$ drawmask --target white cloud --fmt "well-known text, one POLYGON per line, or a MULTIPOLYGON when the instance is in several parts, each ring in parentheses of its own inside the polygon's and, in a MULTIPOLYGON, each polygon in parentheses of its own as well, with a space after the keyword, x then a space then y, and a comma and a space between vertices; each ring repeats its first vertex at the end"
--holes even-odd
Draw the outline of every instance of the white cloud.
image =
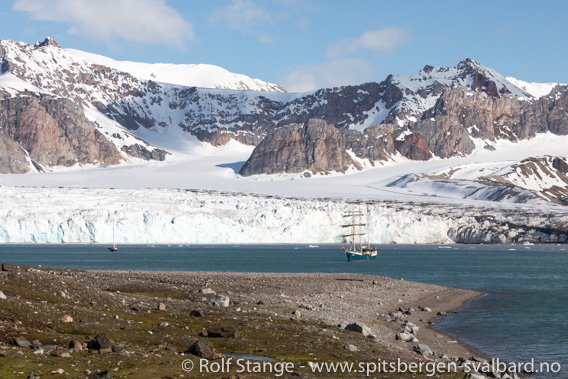
POLYGON ((249 0, 234 0, 232 4, 222 8, 218 8, 214 10, 209 18, 209 22, 225 26, 231 29, 240 31, 246 34, 250 34, 254 36, 264 43, 272 43, 271 36, 261 31, 262 27, 280 16, 267 11, 249 0))
POLYGON ((408 30, 394 26, 392 27, 375 30, 369 30, 356 39, 344 39, 328 47, 327 52, 327 56, 333 58, 348 55, 363 50, 372 50, 376 52, 382 52, 392 50, 409 40, 408 30))
POLYGON ((372 80, 373 68, 370 62, 360 59, 342 59, 323 64, 302 67, 286 75, 279 80, 279 84, 289 92, 304 92, 324 88, 365 83, 372 80))
POLYGON ((87 37, 94 40, 110 44, 117 38, 130 42, 157 44, 165 44, 173 48, 183 49, 188 41, 196 40, 192 24, 188 22, 174 9, 166 4, 164 0, 16 0, 13 6, 13 10, 25 12, 29 14, 31 18, 36 20, 61 22, 70 24, 68 33, 87 37))

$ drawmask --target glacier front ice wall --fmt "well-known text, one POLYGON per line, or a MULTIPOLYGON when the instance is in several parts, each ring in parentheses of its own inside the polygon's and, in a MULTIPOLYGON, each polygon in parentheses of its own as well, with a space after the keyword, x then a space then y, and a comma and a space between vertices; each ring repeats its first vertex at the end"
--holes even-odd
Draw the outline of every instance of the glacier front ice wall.
MULTIPOLYGON (((236 244, 261 243, 341 243, 341 225, 344 221, 342 214, 353 206, 340 199, 306 199, 173 189, 120 189, 18 188, 0 187, 0 243, 111 243, 113 238, 113 224, 116 243, 236 244)), ((455 204, 409 203, 386 201, 376 201, 369 204, 370 220, 370 241, 379 244, 505 243, 568 243, 568 211, 544 211, 498 207, 491 203, 485 208, 455 204)))

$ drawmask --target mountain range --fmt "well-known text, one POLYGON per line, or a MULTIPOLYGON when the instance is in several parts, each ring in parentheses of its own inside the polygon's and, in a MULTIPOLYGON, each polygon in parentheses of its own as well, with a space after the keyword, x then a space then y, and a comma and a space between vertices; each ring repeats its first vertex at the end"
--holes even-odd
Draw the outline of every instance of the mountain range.
MULTIPOLYGON (((321 89, 305 93, 288 93, 281 87, 209 65, 175 65, 122 62, 80 51, 63 49, 51 37, 33 45, 7 40, 0 40, 0 173, 50 172, 61 167, 101 167, 148 162, 166 162, 196 140, 215 146, 224 146, 233 141, 255 148, 246 163, 237 168, 241 177, 298 173, 304 177, 369 170, 392 162, 427 161, 473 156, 476 152, 499 150, 504 143, 516 144, 544 134, 568 136, 568 86, 556 83, 529 83, 505 76, 471 59, 465 59, 453 67, 437 68, 428 65, 416 74, 405 76, 389 75, 383 82, 321 89)), ((489 172, 485 169, 464 179, 464 166, 433 172, 405 174, 385 184, 392 189, 455 187, 463 197, 496 201, 528 202, 538 199, 563 204, 568 203, 568 164, 565 156, 528 156, 524 159, 504 164, 489 172)))

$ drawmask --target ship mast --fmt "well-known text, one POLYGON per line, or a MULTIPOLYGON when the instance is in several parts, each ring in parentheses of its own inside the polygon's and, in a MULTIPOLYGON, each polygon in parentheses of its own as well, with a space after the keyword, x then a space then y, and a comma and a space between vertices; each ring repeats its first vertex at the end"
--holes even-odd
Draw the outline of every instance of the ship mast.
POLYGON ((363 224, 362 219, 363 214, 362 213, 360 203, 358 203, 358 211, 348 211, 342 216, 345 218, 350 218, 350 221, 346 224, 340 226, 346 228, 350 228, 350 234, 345 234, 341 236, 344 238, 350 237, 350 251, 354 252, 358 250, 361 254, 363 250, 363 236, 366 234, 362 232, 361 228, 367 224, 363 224))

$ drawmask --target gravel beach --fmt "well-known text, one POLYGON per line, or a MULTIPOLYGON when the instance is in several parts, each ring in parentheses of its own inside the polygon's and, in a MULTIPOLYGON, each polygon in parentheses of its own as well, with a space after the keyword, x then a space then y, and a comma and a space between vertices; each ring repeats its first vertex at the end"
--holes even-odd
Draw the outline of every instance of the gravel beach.
MULTIPOLYGON (((365 377, 368 373, 313 372, 314 362, 457 362, 475 359, 475 352, 455 339, 432 328, 437 318, 459 308, 469 300, 481 295, 477 292, 375 276, 351 274, 285 274, 277 273, 86 271, 74 269, 56 269, 31 266, 4 265, 0 275, 0 289, 6 298, 0 300, 0 377, 51 377, 59 369, 63 377, 227 377, 365 377), (226 362, 227 354, 251 354, 293 364, 293 370, 277 375, 273 372, 240 370, 238 365, 223 367, 199 366, 204 356, 194 350, 198 341, 212 350, 211 362, 226 362), (181 365, 189 358, 194 369, 190 371, 181 365), (107 345, 98 343, 101 333, 109 341, 107 345)), ((423 368, 420 372, 386 372, 374 377, 427 377, 430 372, 423 368)), ((463 371, 443 376, 464 378, 463 371)))

